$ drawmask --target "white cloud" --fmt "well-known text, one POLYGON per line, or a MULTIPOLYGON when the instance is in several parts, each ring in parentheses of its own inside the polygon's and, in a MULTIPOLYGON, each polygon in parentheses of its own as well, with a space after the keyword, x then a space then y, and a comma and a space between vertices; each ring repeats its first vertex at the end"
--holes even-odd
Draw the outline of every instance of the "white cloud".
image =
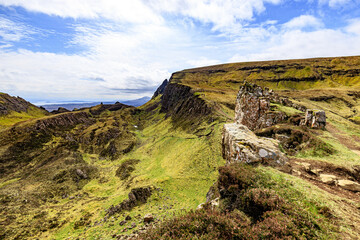
POLYGON ((264 40, 255 41, 244 43, 250 50, 245 54, 236 54, 228 60, 231 62, 236 61, 253 61, 266 60, 289 59, 300 58, 323 57, 348 56, 355 55, 360 55, 360 46, 358 43, 360 40, 360 21, 356 20, 351 20, 350 24, 340 29, 330 29, 322 28, 311 31, 304 31, 300 29, 281 29, 276 32, 273 32, 264 40))
POLYGON ((1 42, 5 43, 6 44, 1 47, 9 46, 8 47, 12 46, 12 45, 8 43, 14 42, 18 42, 20 41, 32 37, 30 36, 36 33, 34 29, 21 23, 12 21, 3 17, 0 16, 0 32, 1 42))
POLYGON ((221 62, 219 60, 209 59, 205 57, 200 57, 200 58, 193 60, 186 61, 193 67, 199 67, 213 65, 220 64, 221 62))
POLYGON ((360 35, 360 18, 356 18, 358 19, 353 19, 349 21, 349 25, 346 27, 346 31, 349 33, 355 34, 356 35, 360 35))
POLYGON ((165 69, 159 68, 155 69, 150 66, 140 66, 138 67, 124 63, 115 62, 105 59, 92 59, 86 56, 69 55, 46 53, 37 53, 23 50, 18 52, 0 52, 0 76, 2 89, 10 89, 15 93, 26 98, 37 96, 39 98, 56 100, 61 99, 65 100, 84 99, 92 100, 107 99, 111 100, 118 99, 136 98, 144 95, 151 95, 153 89, 164 79, 168 77, 170 73, 165 69), (104 81, 95 81, 92 79, 101 79, 104 81), (137 92, 130 91, 138 88, 137 92))
POLYGON ((233 28, 234 25, 241 28, 243 21, 250 21, 254 19, 255 14, 259 14, 265 11, 264 3, 279 4, 282 0, 211 0, 213 1, 205 0, 195 0, 197 1, 189 0, 147 0, 150 2, 150 6, 159 12, 168 12, 178 14, 196 19, 204 23, 209 23, 213 24, 213 30, 227 30, 233 28))
MULTIPOLYGON (((22 6, 28 10, 63 17, 92 19, 86 24, 72 26, 76 33, 68 44, 87 49, 80 54, 69 55, 21 50, 10 52, 0 47, 0 78, 2 90, 28 98, 35 95, 44 99, 62 100, 110 100, 136 98, 145 95, 151 96, 152 92, 164 79, 169 77, 171 72, 186 68, 217 64, 229 61, 238 61, 282 59, 327 56, 350 55, 360 54, 360 19, 353 19, 344 27, 336 30, 326 29, 321 20, 311 15, 301 15, 281 25, 274 19, 250 25, 257 16, 265 12, 265 3, 279 4, 280 0, 171 0, 135 0, 127 1, 105 0, 0 0, 0 4, 7 6, 22 6)), ((32 36, 31 28, 24 25, 11 23, 0 18, 0 36, 5 39, 4 44, 11 44, 11 41, 21 41, 32 36)))
POLYGON ((78 18, 84 18, 95 19, 102 18, 135 23, 161 22, 162 18, 158 15, 157 15, 140 0, 62 0, 0 0, 0 4, 7 6, 20 6, 30 11, 44 13, 50 15, 56 15, 64 18, 68 17, 77 19, 78 18))
POLYGON ((324 4, 328 4, 329 7, 334 8, 340 7, 352 2, 354 1, 352 0, 319 0, 319 3, 323 5, 324 4))
POLYGON ((62 17, 95 19, 102 18, 133 23, 160 23, 164 21, 161 13, 168 13, 177 14, 193 18, 204 23, 209 23, 214 25, 214 30, 220 30, 235 24, 239 21, 252 20, 255 14, 261 13, 265 10, 264 3, 279 4, 281 0, 192 0, 100 0, 27 0, 0 0, 0 4, 7 6, 17 6, 22 7, 30 11, 43 13, 62 17))
POLYGON ((301 15, 301 16, 293 18, 288 22, 282 25, 286 28, 291 29, 300 29, 308 27, 313 28, 320 28, 324 26, 324 25, 321 20, 313 16, 309 15, 301 15))

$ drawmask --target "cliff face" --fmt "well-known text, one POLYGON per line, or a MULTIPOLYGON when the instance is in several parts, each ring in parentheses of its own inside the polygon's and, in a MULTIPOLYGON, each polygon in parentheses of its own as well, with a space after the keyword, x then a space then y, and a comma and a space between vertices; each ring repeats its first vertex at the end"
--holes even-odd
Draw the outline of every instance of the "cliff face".
POLYGON ((193 90, 188 86, 176 83, 172 83, 170 78, 170 82, 167 86, 161 98, 161 112, 165 112, 168 117, 171 116, 173 120, 178 123, 181 122, 183 126, 190 124, 200 124, 202 119, 206 118, 208 116, 212 113, 212 109, 207 102, 195 95, 193 90))
POLYGON ((169 82, 166 78, 163 82, 157 89, 154 93, 152 97, 152 99, 154 99, 158 96, 164 93, 165 89, 169 82))

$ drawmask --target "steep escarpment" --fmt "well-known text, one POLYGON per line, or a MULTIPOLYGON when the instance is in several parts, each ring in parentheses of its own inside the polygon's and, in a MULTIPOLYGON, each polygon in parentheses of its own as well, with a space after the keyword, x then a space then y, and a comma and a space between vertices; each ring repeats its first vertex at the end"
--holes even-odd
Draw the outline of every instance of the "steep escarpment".
POLYGON ((225 64, 186 70, 174 73, 172 78, 174 83, 179 83, 191 87, 201 98, 211 102, 215 102, 221 107, 220 112, 228 114, 229 118, 233 116, 235 105, 233 99, 236 98, 240 85, 245 81, 274 90, 280 97, 284 96, 292 98, 299 102, 303 102, 309 100, 316 105, 326 103, 330 106, 336 107, 336 111, 330 108, 326 109, 334 112, 355 122, 358 121, 360 114, 358 107, 359 103, 356 93, 360 86, 359 65, 360 57, 325 58, 274 61, 239 63, 225 64), (323 101, 316 101, 317 97, 322 97, 322 96, 331 98, 323 101))
POLYGON ((212 113, 212 109, 210 105, 205 101, 195 94, 195 93, 191 87, 176 83, 173 83, 171 78, 170 83, 167 85, 161 98, 161 111, 166 113, 167 117, 171 116, 175 123, 177 121, 176 125, 182 125, 184 126, 189 125, 198 124, 207 117, 212 113))
POLYGON ((163 94, 167 85, 168 85, 169 82, 166 78, 162 83, 157 89, 154 93, 152 97, 152 99, 154 99, 158 96, 163 94))

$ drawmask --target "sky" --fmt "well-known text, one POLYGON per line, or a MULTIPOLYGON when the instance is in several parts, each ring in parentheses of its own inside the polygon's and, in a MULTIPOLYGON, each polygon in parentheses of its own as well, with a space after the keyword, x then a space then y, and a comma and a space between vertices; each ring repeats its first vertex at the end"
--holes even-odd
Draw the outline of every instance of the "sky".
POLYGON ((281 0, 0 0, 0 91, 16 96, 20 96, 36 104, 82 101, 105 101, 133 99, 151 95, 165 78, 170 78, 172 72, 195 67, 234 62, 323 57, 360 55, 360 0, 297 0, 293 1, 281 0))

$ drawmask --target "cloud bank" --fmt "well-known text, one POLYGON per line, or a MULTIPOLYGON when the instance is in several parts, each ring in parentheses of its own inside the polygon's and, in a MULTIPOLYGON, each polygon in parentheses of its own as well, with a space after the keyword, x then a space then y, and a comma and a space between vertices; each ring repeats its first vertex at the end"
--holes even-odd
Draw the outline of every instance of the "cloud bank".
MULTIPOLYGON (((10 12, 16 12, 20 7, 29 13, 30 17, 44 16, 63 19, 66 26, 73 32, 65 39, 67 47, 79 47, 83 51, 73 52, 55 52, 34 50, 31 45, 42 44, 36 40, 44 35, 51 36, 51 30, 40 28, 20 19, 16 21, 5 15, 0 15, 0 73, 1 91, 22 96, 33 101, 86 100, 92 101, 99 100, 134 99, 145 95, 150 96, 159 84, 173 72, 187 68, 228 62, 352 55, 360 55, 360 19, 350 14, 343 18, 338 16, 344 23, 335 27, 329 26, 322 14, 317 14, 309 6, 309 1, 303 1, 304 8, 309 10, 296 12, 290 17, 267 15, 269 9, 280 8, 290 3, 284 0, 249 0, 245 1, 225 0, 142 0, 123 1, 109 0, 100 1, 90 0, 0 0, 0 4, 10 12), (20 44, 28 43, 28 48, 20 44), (71 23, 65 22, 72 18, 71 23)), ((331 11, 345 7, 355 1, 347 0, 320 0, 317 4, 320 13, 324 10, 331 11)))

